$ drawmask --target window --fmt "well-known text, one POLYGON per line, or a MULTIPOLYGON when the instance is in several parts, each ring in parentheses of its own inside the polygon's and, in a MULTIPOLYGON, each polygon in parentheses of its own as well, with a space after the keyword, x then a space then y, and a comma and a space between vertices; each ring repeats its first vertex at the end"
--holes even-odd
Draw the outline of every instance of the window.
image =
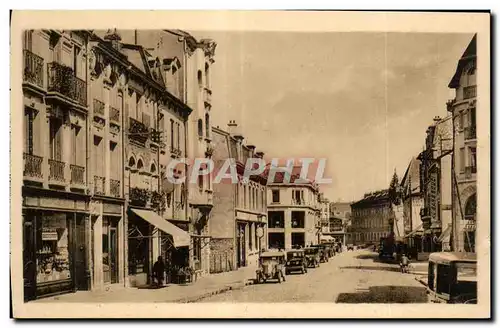
POLYGON ((79 76, 77 75, 80 74, 79 65, 80 61, 79 60, 80 49, 78 46, 74 46, 73 57, 73 72, 75 76, 79 76))
POLYGON ((469 112, 469 126, 472 127, 476 127, 476 108, 471 108, 469 112))
POLYGON ((120 156, 117 145, 118 145, 116 142, 110 141, 110 172, 111 178, 112 178, 116 180, 120 180, 120 173, 121 169, 120 160, 120 156))
POLYGON ((254 229, 254 225, 255 224, 251 223, 249 225, 249 249, 252 250, 253 248, 254 234, 255 236, 254 229))
POLYGON ((94 167, 94 175, 101 177, 104 177, 104 163, 105 157, 104 155, 102 138, 98 136, 94 135, 94 167))
POLYGON ((465 148, 461 147, 459 151, 459 166, 460 172, 464 172, 465 170, 465 148))
POLYGON ((275 203, 279 203, 280 201, 280 191, 278 190, 272 190, 272 202, 275 203))
MULTIPOLYGON (((203 191, 204 185, 204 176, 202 174, 198 174, 198 186, 201 192, 202 189, 203 191)), ((200 171, 203 170, 203 166, 202 168, 201 166, 200 171)))
POLYGON ((462 130, 464 127, 464 114, 461 112, 460 111, 458 115, 459 117, 459 130, 462 130))
POLYGON ((243 184, 244 197, 243 200, 243 208, 247 208, 247 198, 248 200, 247 191, 247 185, 245 184, 243 184))
POLYGON ((291 222, 292 228, 304 228, 305 224, 305 212, 303 211, 292 211, 291 216, 291 222))
POLYGON ((472 173, 476 173, 477 169, 476 162, 477 164, 476 159, 477 161, 476 148, 474 147, 470 147, 469 150, 469 165, 472 169, 472 173))
POLYGON ((206 85, 209 89, 210 85, 210 81, 209 77, 210 77, 209 71, 209 67, 208 63, 205 63, 205 71, 206 85))
POLYGON ((57 118, 52 118, 49 120, 50 138, 50 159, 60 161, 62 158, 61 135, 62 120, 57 118))
POLYGON ((26 108, 25 111, 25 152, 31 155, 33 154, 34 143, 33 140, 33 132, 34 114, 33 110, 29 108, 26 108))
POLYGON ((209 138, 210 136, 210 120, 209 115, 207 112, 205 115, 205 123, 206 129, 205 134, 206 132, 206 138, 209 138))
POLYGON ((25 49, 29 51, 32 51, 32 47, 33 31, 31 30, 26 30, 24 34, 24 41, 23 45, 25 47, 22 49, 25 49))
POLYGON ((464 215, 466 220, 475 220, 477 203, 476 196, 476 194, 472 194, 467 200, 465 204, 465 211, 464 215))
POLYGON ((284 228, 284 212, 282 211, 273 211, 269 212, 269 228, 284 228))
POLYGON ((203 85, 203 76, 202 76, 203 74, 201 70, 198 70, 197 75, 198 82, 200 89, 203 85))
POLYGON ((80 127, 75 125, 71 125, 71 163, 69 164, 78 165, 80 161, 81 152, 82 152, 78 144, 78 138, 80 130, 80 127))
POLYGON ((171 143, 171 150, 174 149, 174 122, 171 118, 170 123, 170 127, 171 143))
POLYGON ((176 123, 177 127, 177 134, 176 138, 177 142, 177 149, 180 150, 180 124, 178 123, 176 123))
POLYGON ((203 137, 203 123, 202 119, 199 119, 198 122, 198 135, 199 137, 203 137))

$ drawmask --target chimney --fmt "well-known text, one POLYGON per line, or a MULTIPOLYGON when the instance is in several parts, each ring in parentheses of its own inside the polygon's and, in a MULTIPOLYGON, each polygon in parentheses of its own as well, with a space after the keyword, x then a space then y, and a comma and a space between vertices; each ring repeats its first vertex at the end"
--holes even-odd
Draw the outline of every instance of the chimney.
POLYGON ((228 133, 233 137, 239 141, 241 142, 244 138, 242 134, 239 130, 238 125, 235 120, 230 120, 227 126, 228 128, 228 133))
POLYGON ((256 146, 252 145, 246 145, 246 147, 250 150, 251 154, 250 157, 255 157, 255 150, 256 146))
POLYGON ((121 50, 121 36, 118 32, 116 28, 112 29, 108 29, 103 39, 106 41, 111 43, 112 47, 119 51, 121 50))
POLYGON ((262 159, 265 153, 261 151, 257 151, 256 153, 255 151, 255 157, 260 158, 262 159))

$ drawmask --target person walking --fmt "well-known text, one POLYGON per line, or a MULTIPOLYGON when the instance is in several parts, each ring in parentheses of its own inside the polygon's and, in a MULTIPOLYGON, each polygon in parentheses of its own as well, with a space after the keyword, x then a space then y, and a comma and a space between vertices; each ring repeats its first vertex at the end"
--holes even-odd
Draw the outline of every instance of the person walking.
POLYGON ((155 279, 158 287, 163 286, 163 283, 165 271, 165 264, 161 256, 160 255, 155 263, 154 262, 153 269, 153 283, 155 283, 155 279))

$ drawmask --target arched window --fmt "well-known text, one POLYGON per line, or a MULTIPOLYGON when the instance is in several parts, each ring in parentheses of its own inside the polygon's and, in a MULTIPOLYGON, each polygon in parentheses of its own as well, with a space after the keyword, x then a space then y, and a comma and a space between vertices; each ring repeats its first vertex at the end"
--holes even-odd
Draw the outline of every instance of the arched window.
POLYGON ((154 163, 151 164, 150 172, 153 174, 157 173, 156 172, 156 167, 154 163))
MULTIPOLYGON (((203 190, 204 186, 204 175, 199 174, 198 177, 198 185, 200 190, 203 190)), ((204 167, 200 168, 200 170, 204 169, 202 168, 204 167)))
POLYGON ((210 129, 211 131, 210 124, 210 120, 209 115, 207 112, 205 115, 205 125, 206 131, 205 131, 207 139, 208 138, 210 137, 210 129))
POLYGON ((198 122, 198 135, 199 137, 203 137, 203 123, 202 119, 199 119, 198 122))
POLYGON ((142 159, 139 159, 137 163, 137 168, 138 170, 142 170, 144 166, 143 163, 142 159))
POLYGON ((134 157, 131 156, 129 159, 128 164, 129 167, 132 168, 134 167, 136 163, 134 157))
POLYGON ((208 63, 205 63, 205 71, 206 87, 209 88, 210 88, 209 71, 209 67, 208 63))
POLYGON ((198 70, 197 76, 199 87, 202 87, 203 80, 202 76, 203 74, 201 70, 198 70))
POLYGON ((465 219, 468 220, 475 220, 476 210, 477 203, 476 202, 476 195, 475 193, 469 197, 466 202, 465 207, 465 219))

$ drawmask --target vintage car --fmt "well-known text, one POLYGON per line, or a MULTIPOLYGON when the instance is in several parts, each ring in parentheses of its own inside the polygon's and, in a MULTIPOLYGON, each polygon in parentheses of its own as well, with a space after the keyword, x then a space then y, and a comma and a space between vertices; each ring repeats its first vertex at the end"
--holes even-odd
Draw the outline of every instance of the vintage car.
POLYGON ((260 254, 259 261, 259 267, 256 271, 256 282, 258 283, 265 282, 271 279, 276 279, 280 283, 286 280, 285 275, 286 253, 279 251, 268 251, 260 254))
POLYGON ((307 273, 307 265, 306 260, 305 251, 301 249, 295 249, 297 250, 293 250, 287 251, 287 260, 285 268, 285 272, 287 275, 291 272, 299 271, 303 274, 307 273))
POLYGON ((324 245, 327 253, 328 257, 333 257, 337 251, 337 246, 335 242, 324 242, 320 244, 323 245, 324 245))
POLYGON ((320 251, 320 262, 323 263, 328 262, 329 258, 328 253, 327 246, 322 244, 317 244, 319 245, 313 245, 312 247, 318 248, 320 251))
POLYGON ((475 253, 459 252, 437 252, 430 254, 429 259, 427 288, 427 292, 430 302, 436 303, 473 304, 477 304, 477 259, 475 253))
POLYGON ((307 267, 319 267, 320 265, 321 250, 319 248, 315 247, 306 247, 304 250, 306 259, 307 267))

